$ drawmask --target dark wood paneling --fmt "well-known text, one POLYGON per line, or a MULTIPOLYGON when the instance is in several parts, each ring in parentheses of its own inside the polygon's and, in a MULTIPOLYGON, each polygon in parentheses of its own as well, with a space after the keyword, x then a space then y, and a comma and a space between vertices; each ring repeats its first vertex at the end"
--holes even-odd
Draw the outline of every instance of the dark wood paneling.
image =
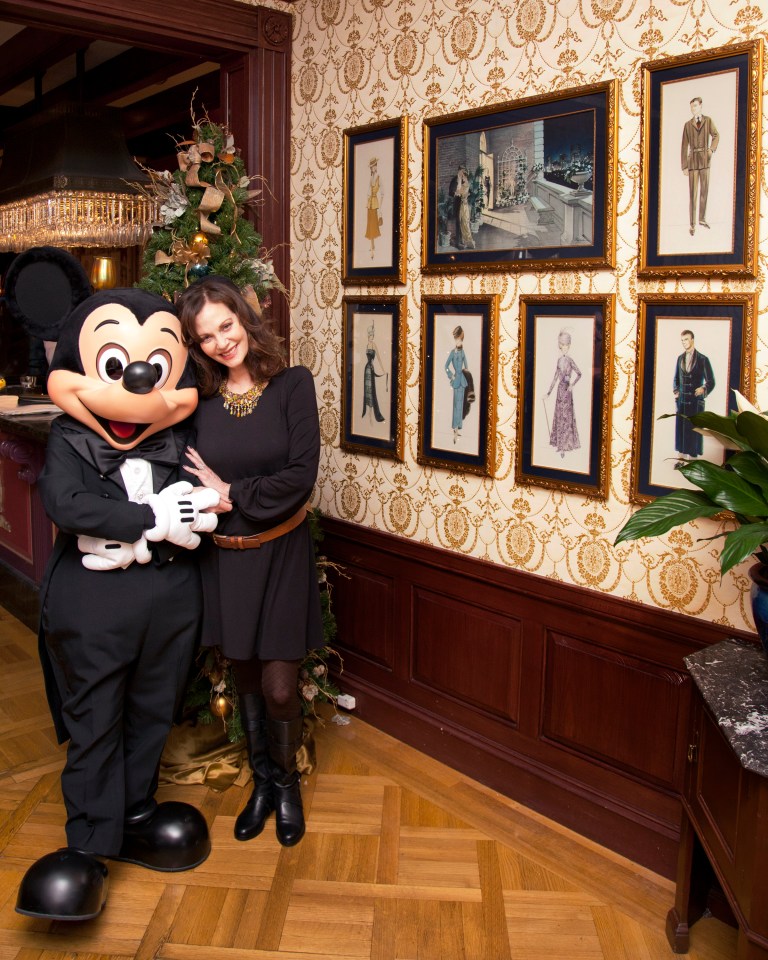
MULTIPOLYGON (((253 188, 263 190, 258 203, 250 208, 248 214, 254 221, 271 255, 276 273, 286 287, 290 289, 290 115, 291 16, 264 8, 251 8, 256 24, 257 45, 246 54, 223 59, 221 66, 222 101, 225 121, 235 135, 249 174, 261 178, 253 183, 253 188)), ((289 304, 285 296, 275 292, 269 311, 278 333, 288 342, 290 334, 289 304)))
POLYGON ((733 633, 714 624, 633 603, 336 520, 325 519, 324 553, 351 577, 331 574, 339 631, 336 643, 344 656, 343 690, 356 696, 360 717, 573 829, 665 875, 675 875, 691 684, 682 657, 733 633))
POLYGON ((682 674, 609 649, 598 638, 588 641, 551 633, 548 642, 546 685, 542 736, 636 776, 673 790, 680 781, 679 748, 685 732, 686 716, 680 712, 681 704, 680 688, 685 681, 682 674))
POLYGON ((96 38, 131 43, 150 49, 185 51, 216 59, 225 53, 235 51, 246 52, 258 43, 258 29, 253 7, 235 0, 195 0, 193 16, 190 11, 190 5, 179 0, 134 0, 129 4, 121 0, 0 0, 0 19, 43 27, 52 26, 61 31, 83 34, 96 38))
POLYGON ((413 599, 412 662, 412 680, 425 688, 458 699, 466 706, 472 706, 513 722, 517 721, 519 710, 519 689, 521 640, 519 623, 502 618, 490 610, 473 605, 466 600, 417 589, 413 599))
POLYGON ((333 592, 333 601, 339 636, 348 638, 344 648, 358 660, 358 671, 361 666, 360 659, 389 671, 394 668, 394 645, 392 624, 393 584, 392 579, 357 567, 350 563, 345 566, 344 575, 336 580, 333 592))

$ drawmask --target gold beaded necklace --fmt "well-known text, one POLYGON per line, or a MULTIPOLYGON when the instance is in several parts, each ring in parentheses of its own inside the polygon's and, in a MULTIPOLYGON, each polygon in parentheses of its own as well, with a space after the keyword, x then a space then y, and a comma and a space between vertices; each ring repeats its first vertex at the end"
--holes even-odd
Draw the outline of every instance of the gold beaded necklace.
POLYGON ((239 418, 247 416, 253 412, 267 384, 266 382, 256 384, 243 393, 234 393, 227 389, 226 383, 222 382, 218 390, 224 401, 224 409, 232 416, 239 418))

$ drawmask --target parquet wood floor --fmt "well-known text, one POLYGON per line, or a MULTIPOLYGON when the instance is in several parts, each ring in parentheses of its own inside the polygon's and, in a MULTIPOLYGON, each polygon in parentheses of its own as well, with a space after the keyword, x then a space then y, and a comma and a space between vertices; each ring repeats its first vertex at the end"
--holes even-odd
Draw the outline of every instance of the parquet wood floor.
MULTIPOLYGON (((286 850, 277 843, 271 821, 261 838, 242 844, 232 838, 233 821, 247 793, 237 785, 221 793, 201 786, 161 786, 160 798, 189 800, 203 811, 211 827, 214 851, 205 865, 184 874, 160 874, 119 862, 110 865, 111 884, 107 907, 98 919, 81 924, 31 920, 14 913, 17 886, 25 869, 38 857, 64 844, 64 811, 58 784, 64 751, 55 742, 44 698, 33 633, 0 607, 0 960, 102 960, 116 958, 172 960, 668 960, 672 955, 664 935, 665 916, 675 897, 672 883, 588 841, 355 719, 347 727, 328 722, 317 733, 318 769, 302 784, 308 830, 300 845, 286 850)), ((690 960, 735 960, 736 931, 710 916, 692 927, 690 960)))

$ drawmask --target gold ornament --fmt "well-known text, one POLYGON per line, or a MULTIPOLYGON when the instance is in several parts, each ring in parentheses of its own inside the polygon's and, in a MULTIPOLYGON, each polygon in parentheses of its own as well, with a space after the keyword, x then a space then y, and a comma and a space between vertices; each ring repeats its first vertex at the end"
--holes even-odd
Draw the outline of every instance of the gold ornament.
POLYGON ((232 705, 223 693, 217 693, 211 698, 210 705, 211 712, 216 716, 223 719, 229 716, 232 711, 232 705))
POLYGON ((267 383, 258 383, 242 394, 234 393, 228 390, 225 383, 221 383, 218 391, 224 400, 224 409, 232 416, 239 418, 247 416, 254 411, 267 383))

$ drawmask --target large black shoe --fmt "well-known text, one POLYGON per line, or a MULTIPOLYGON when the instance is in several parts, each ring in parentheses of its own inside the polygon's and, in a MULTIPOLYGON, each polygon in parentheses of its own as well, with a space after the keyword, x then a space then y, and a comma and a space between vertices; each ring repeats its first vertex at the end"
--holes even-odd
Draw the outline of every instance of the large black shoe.
POLYGON ((171 800, 157 805, 154 800, 148 809, 127 818, 124 825, 123 842, 119 855, 111 858, 132 863, 163 872, 173 872, 191 869, 205 861, 210 853, 211 847, 207 824, 201 813, 189 804, 171 800))
POLYGON ((256 837, 262 833, 267 818, 274 808, 271 777, 268 763, 265 726, 266 714, 264 698, 254 693, 240 695, 239 703, 245 736, 249 762, 253 775, 253 788, 252 793, 244 808, 235 820, 234 837, 240 841, 247 841, 256 837))
POLYGON ((27 916, 54 920, 79 921, 92 919, 99 915, 106 901, 108 886, 108 870, 105 864, 94 855, 72 848, 62 848, 41 858, 28 869, 21 882, 17 898, 16 912, 27 916))
POLYGON ((305 823, 300 792, 300 777, 296 765, 296 753, 302 742, 303 721, 302 716, 289 721, 274 720, 268 716, 267 723, 268 745, 274 805, 276 817, 276 836, 281 845, 288 847, 297 844, 302 838, 305 832, 305 823))

